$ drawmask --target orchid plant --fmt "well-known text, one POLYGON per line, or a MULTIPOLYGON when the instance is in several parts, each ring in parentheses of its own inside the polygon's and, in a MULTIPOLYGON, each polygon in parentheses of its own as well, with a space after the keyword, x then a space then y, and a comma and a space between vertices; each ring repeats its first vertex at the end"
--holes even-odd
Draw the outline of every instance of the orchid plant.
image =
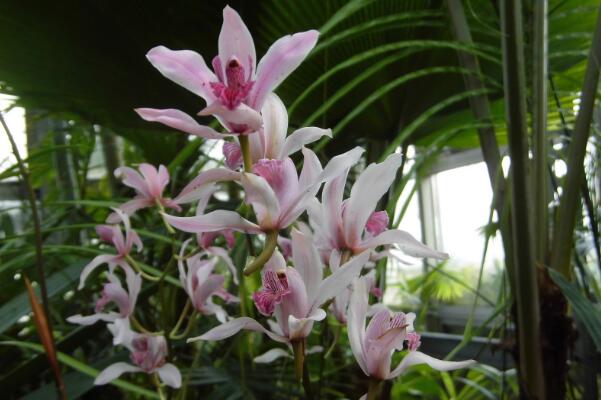
MULTIPOLYGON (((301 128, 288 135, 288 116, 285 105, 272 91, 299 66, 317 42, 318 31, 308 31, 285 36, 274 43, 257 65, 254 43, 247 27, 233 8, 224 8, 223 23, 211 71, 201 55, 189 50, 171 50, 161 45, 150 50, 146 58, 164 76, 203 98, 207 104, 198 115, 214 115, 224 128, 223 133, 199 124, 193 117, 177 109, 136 109, 137 113, 146 121, 155 121, 185 133, 223 142, 224 166, 202 171, 173 198, 167 193, 170 176, 167 167, 141 163, 138 168, 120 167, 114 174, 135 191, 135 197, 117 207, 97 229, 100 239, 112 245, 116 252, 97 256, 81 272, 79 289, 96 269, 106 264, 105 283, 91 315, 68 317, 70 323, 89 325, 103 321, 113 336, 113 344, 129 349, 131 363, 119 362, 108 367, 96 379, 96 384, 105 384, 126 373, 148 373, 160 396, 168 396, 165 385, 176 389, 183 385, 177 358, 171 358, 174 341, 221 341, 245 329, 263 333, 280 345, 255 358, 255 362, 270 362, 281 356, 294 357, 296 375, 311 396, 305 356, 322 348, 306 348, 315 323, 328 324, 328 315, 347 325, 350 347, 362 371, 376 383, 399 376, 411 365, 423 363, 444 371, 471 365, 472 360, 458 363, 437 360, 417 351, 421 338, 413 329, 414 314, 392 313, 382 304, 368 305, 369 291, 380 301, 383 293, 377 287, 373 262, 386 256, 391 245, 411 257, 446 259, 448 255, 425 246, 405 231, 390 228, 387 212, 375 210, 379 201, 393 183, 402 160, 399 154, 390 155, 385 161, 367 166, 354 182, 348 199, 343 199, 348 175, 364 152, 360 146, 334 157, 324 166, 307 144, 331 135, 331 130, 314 127, 301 128), (133 246, 142 251, 142 241, 129 220, 146 208, 160 216, 173 241, 170 261, 160 271, 136 261, 133 246), (187 300, 175 324, 163 323, 160 332, 145 327, 137 317, 146 310, 135 308, 144 281, 158 285, 160 297, 167 280, 179 290, 183 289, 187 300), (244 194, 243 204, 235 210, 219 208, 206 212, 212 198, 225 183, 239 186, 244 194), (256 243, 260 237, 263 248, 245 268, 235 266, 229 251, 244 238, 251 251, 256 243), (252 294, 246 293, 242 272, 247 276, 260 272, 261 287, 252 294), (390 370, 392 352, 406 348, 409 353, 397 368, 390 370), (189 337, 200 319, 217 325, 199 336, 189 337), (251 298, 261 319, 246 317, 247 303, 251 298), (300 151, 304 159, 299 173, 291 156, 300 151), (365 329, 368 308, 374 315, 365 329), (177 244, 184 237, 175 230, 194 235, 177 244), (179 281, 170 275, 177 264, 179 281), (230 286, 238 284, 239 292, 233 293, 230 286), (106 311, 110 304, 117 306, 115 311, 106 311), (229 315, 237 308, 241 316, 229 315)), ((169 308, 162 302, 160 312, 167 313, 169 308)), ((370 385, 370 399, 375 395, 370 385)))

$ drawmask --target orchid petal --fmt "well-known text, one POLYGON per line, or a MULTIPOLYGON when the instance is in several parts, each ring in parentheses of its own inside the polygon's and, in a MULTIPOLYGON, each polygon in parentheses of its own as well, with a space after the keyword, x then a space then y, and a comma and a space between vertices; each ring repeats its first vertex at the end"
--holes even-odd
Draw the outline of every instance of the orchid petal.
POLYGON ((283 159, 287 154, 282 157, 281 150, 285 143, 288 125, 288 115, 285 106, 277 95, 271 93, 267 98, 261 110, 263 118, 263 132, 265 139, 265 143, 264 147, 265 151, 261 158, 274 159, 283 159))
POLYGON ((108 383, 116 379, 124 373, 129 372, 142 372, 142 369, 124 362, 118 362, 109 366, 102 371, 100 373, 95 379, 94 382, 95 385, 103 385, 108 383))
POLYGON ((197 337, 188 339, 187 343, 200 340, 211 341, 215 341, 224 339, 234 335, 243 329, 265 333, 273 340, 284 343, 288 342, 288 339, 282 336, 276 334, 266 329, 254 319, 247 317, 242 317, 230 321, 214 328, 202 335, 197 337))
POLYGON ((182 379, 180 372, 176 366, 170 363, 166 363, 161 367, 156 370, 161 380, 164 384, 173 388, 177 388, 181 387, 182 379))
POLYGON ((257 175, 249 173, 243 173, 241 183, 244 188, 246 197, 245 202, 253 205, 257 218, 262 228, 272 228, 277 222, 280 211, 280 204, 276 195, 266 179, 257 175))
POLYGON ((413 257, 419 257, 439 259, 443 260, 449 258, 448 254, 434 250, 425 245, 420 242, 407 232, 395 229, 385 231, 380 234, 361 243, 359 247, 362 249, 372 249, 382 245, 395 244, 406 254, 413 257))
POLYGON ((368 290, 366 283, 363 279, 356 279, 354 282, 347 315, 347 325, 349 342, 352 351, 359 365, 365 374, 369 376, 364 351, 365 323, 368 304, 368 290))
MULTIPOLYGON (((136 212, 141 209, 154 206, 154 204, 151 200, 144 198, 135 198, 117 206, 120 210, 129 216, 133 215, 136 212)), ((117 213, 113 212, 107 217, 106 222, 110 224, 115 224, 120 222, 120 218, 117 213)))
POLYGON ((201 55, 193 51, 187 50, 174 51, 169 49, 164 46, 157 46, 149 51, 146 56, 151 63, 161 74, 179 85, 200 96, 208 103, 215 98, 209 83, 218 81, 216 75, 209 69, 201 55))
POLYGON ((323 214, 325 229, 327 229, 329 238, 335 243, 341 243, 340 233, 343 225, 342 216, 342 205, 344 193, 344 190, 349 169, 347 169, 336 178, 325 183, 321 196, 324 209, 323 214))
POLYGON ((229 169, 234 170, 238 169, 243 163, 243 157, 239 144, 225 141, 222 147, 222 152, 225 158, 225 164, 229 169))
POLYGON ((243 218, 235 212, 224 210, 217 210, 206 214, 193 217, 177 217, 166 214, 162 214, 168 223, 174 227, 185 232, 197 233, 218 231, 224 229, 231 229, 242 232, 253 233, 260 233, 261 231, 257 225, 243 218))
POLYGON ((83 316, 79 314, 68 317, 66 320, 71 323, 86 326, 92 325, 98 321, 112 322, 119 318, 119 314, 112 312, 110 313, 98 313, 87 316, 83 316))
POLYGON ((319 177, 322 182, 331 180, 340 175, 344 171, 348 169, 354 165, 358 162, 362 154, 365 150, 358 146, 351 150, 339 155, 332 158, 324 168, 322 172, 319 177))
POLYGON ((192 202, 201 198, 206 195, 205 189, 205 185, 217 182, 238 180, 240 177, 240 173, 223 168, 214 168, 209 170, 203 171, 195 178, 186 185, 182 190, 173 200, 178 204, 183 204, 192 202))
POLYGON ((142 119, 152 122, 158 122, 177 130, 200 137, 208 139, 221 140, 226 136, 219 133, 213 129, 207 126, 201 125, 190 116, 182 111, 175 109, 163 109, 141 108, 134 109, 142 119))
POLYGON ((291 73, 296 69, 314 47, 317 41, 319 35, 318 31, 313 30, 285 36, 277 40, 268 50, 257 66, 257 71, 255 83, 249 96, 249 104, 256 109, 260 109, 267 95, 276 89, 279 84, 291 73))
POLYGON ((396 177, 396 173, 402 162, 402 156, 399 154, 392 154, 382 163, 369 165, 359 176, 354 184, 344 212, 343 223, 345 237, 348 244, 352 246, 359 244, 362 233, 370 216, 375 209, 378 201, 389 189, 396 177))
POLYGON ((351 283, 360 273, 364 265, 369 259, 369 251, 366 251, 353 258, 321 282, 318 288, 316 297, 313 303, 313 308, 319 307, 328 300, 334 297, 347 288, 351 283))
POLYGON ((292 253, 292 257, 295 269, 298 271, 304 282, 306 287, 309 305, 313 303, 323 276, 323 267, 321 260, 313 242, 312 237, 306 235, 294 229, 291 234, 292 253))
POLYGON ((303 188, 311 185, 318 180, 319 175, 322 173, 323 169, 320 161, 316 154, 312 150, 302 147, 303 158, 303 166, 299 178, 299 187, 303 188))
POLYGON ((315 127, 306 127, 297 130, 287 137, 279 154, 279 158, 284 158, 300 150, 304 146, 317 140, 324 136, 332 138, 332 133, 331 129, 323 129, 315 127))
POLYGON ((293 358, 289 351, 279 348, 274 348, 269 350, 261 355, 254 358, 253 361, 256 363, 265 363, 263 364, 271 363, 277 359, 282 357, 293 358))
POLYGON ((239 283, 237 274, 237 270, 234 264, 227 251, 220 247, 210 247, 205 250, 209 253, 217 256, 221 258, 224 262, 227 267, 230 271, 234 282, 237 286, 239 283))
MULTIPOLYGON (((223 24, 219 35, 218 44, 218 53, 222 64, 227 64, 229 60, 235 57, 245 66, 245 72, 249 73, 256 71, 256 55, 254 43, 251 35, 248 29, 237 12, 227 5, 223 11, 223 24)), ((221 73, 225 76, 225 70, 221 73)), ((250 75, 245 78, 249 79, 250 75)))
POLYGON ((233 110, 225 106, 218 101, 215 101, 200 111, 198 115, 203 116, 214 115, 220 118, 227 123, 233 123, 239 125, 247 126, 244 133, 255 131, 259 129, 262 125, 262 118, 260 113, 243 103, 239 105, 233 110))
POLYGON ((92 261, 85 266, 80 275, 80 282, 77 290, 81 290, 84 286, 85 281, 88 275, 95 269, 99 266, 106 263, 112 263, 118 257, 114 255, 108 255, 102 254, 104 255, 99 255, 95 257, 92 261))
POLYGON ((427 355, 418 351, 414 351, 408 353, 399 364, 389 375, 389 379, 395 378, 403 374, 409 367, 420 364, 427 364, 431 367, 439 371, 447 371, 469 367, 477 362, 474 360, 469 360, 456 362, 440 360, 427 355))
POLYGON ((297 318, 292 314, 288 316, 289 340, 295 340, 302 339, 306 337, 310 334, 312 328, 315 321, 321 321, 327 317, 326 312, 322 309, 315 309, 305 318, 297 318))
POLYGON ((149 192, 147 183, 139 172, 132 168, 123 166, 115 169, 114 172, 114 176, 118 179, 122 180, 123 184, 132 188, 145 197, 151 197, 149 192))
MULTIPOLYGON (((151 198, 160 198, 162 194, 164 187, 162 180, 165 178, 161 179, 160 180, 158 171, 153 165, 146 163, 141 163, 138 168, 144 179, 148 188, 148 192, 151 198)), ((167 175, 167 184, 169 180, 168 172, 167 175)), ((166 172, 164 165, 163 167, 164 172, 166 172)))

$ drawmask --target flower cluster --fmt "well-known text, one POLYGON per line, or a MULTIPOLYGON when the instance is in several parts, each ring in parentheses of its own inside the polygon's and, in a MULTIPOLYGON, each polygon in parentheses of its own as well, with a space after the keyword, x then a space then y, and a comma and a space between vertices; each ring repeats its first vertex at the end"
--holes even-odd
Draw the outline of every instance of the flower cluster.
POLYGON ((170 361, 168 339, 216 341, 232 336, 241 330, 258 331, 285 345, 287 349, 274 349, 256 358, 256 362, 269 362, 292 351, 297 361, 313 350, 306 348, 306 341, 316 322, 326 319, 328 312, 347 327, 352 351, 365 374, 377 380, 393 379, 411 365, 425 363, 442 371, 470 365, 472 361, 455 363, 437 360, 417 351, 421 338, 413 329, 414 314, 392 313, 381 304, 371 306, 373 317, 365 329, 369 292, 381 300, 382 292, 375 284, 374 261, 387 256, 391 246, 413 257, 445 259, 447 255, 429 248, 401 229, 388 229, 389 219, 386 211, 377 211, 378 203, 392 185, 402 161, 400 154, 392 154, 382 162, 368 165, 354 182, 348 198, 343 198, 349 172, 360 159, 364 149, 358 147, 334 157, 324 166, 314 152, 305 146, 324 137, 331 137, 331 130, 314 127, 301 128, 288 135, 288 115, 283 102, 272 92, 306 57, 316 43, 319 32, 307 31, 283 37, 274 43, 257 65, 254 43, 246 26, 234 10, 227 6, 223 12, 224 20, 218 43, 219 54, 213 58, 210 70, 201 55, 189 50, 171 50, 161 45, 151 50, 146 57, 161 74, 204 99, 207 105, 198 114, 215 116, 224 128, 225 134, 203 125, 180 110, 139 108, 136 112, 145 120, 158 122, 180 131, 207 139, 223 141, 224 167, 203 170, 174 197, 164 196, 170 177, 167 167, 142 164, 137 169, 121 167, 114 174, 137 193, 135 197, 118 207, 97 230, 100 239, 113 245, 117 253, 99 255, 81 272, 80 289, 92 271, 107 264, 107 281, 96 303, 94 315, 69 317, 70 322, 87 325, 103 320, 113 335, 115 344, 129 349, 131 363, 120 362, 107 367, 96 379, 96 384, 104 384, 126 372, 143 372, 157 375, 164 384, 176 388, 182 384, 179 370, 170 361), (129 218, 143 208, 150 208, 159 214, 174 238, 177 230, 193 234, 171 258, 177 264, 181 286, 189 299, 176 326, 170 331, 152 332, 144 328, 136 318, 136 302, 144 280, 163 281, 169 270, 154 272, 136 262, 132 253, 133 247, 142 250, 142 243, 129 218), (238 284, 238 272, 228 253, 236 241, 236 231, 248 235, 251 246, 255 235, 263 238, 263 250, 243 269, 246 276, 260 270, 262 286, 250 297, 267 324, 245 316, 235 318, 228 316, 226 305, 241 300, 224 288, 230 274, 233 284, 238 284), (237 183, 244 193, 245 212, 221 209, 205 212, 212 197, 224 181, 237 183), (214 316, 221 324, 198 337, 187 338, 188 330, 178 333, 181 324, 187 317, 190 328, 199 316, 214 316), (392 352, 407 348, 408 354, 400 365, 390 371, 392 352), (303 162, 299 173, 290 156, 301 151, 303 162), (189 203, 196 203, 193 217, 183 208, 189 203), (116 310, 105 311, 111 302, 116 310), (300 220, 306 212, 308 224, 300 220))

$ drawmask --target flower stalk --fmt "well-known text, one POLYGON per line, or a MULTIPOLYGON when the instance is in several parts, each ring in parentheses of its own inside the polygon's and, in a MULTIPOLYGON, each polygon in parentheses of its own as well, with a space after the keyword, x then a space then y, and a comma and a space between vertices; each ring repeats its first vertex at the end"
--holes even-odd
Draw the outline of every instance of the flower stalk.
POLYGON ((382 381, 379 380, 374 378, 370 378, 369 383, 368 389, 367 400, 375 400, 379 398, 380 387, 382 381))
POLYGON ((240 147, 243 158, 243 164, 245 172, 252 172, 252 159, 250 151, 250 146, 249 139, 247 135, 240 135, 239 138, 240 147))
POLYGON ((276 249, 277 245, 278 232, 274 230, 266 233, 265 245, 261 253, 249 264, 244 268, 244 275, 248 276, 257 271, 260 270, 271 257, 276 249))

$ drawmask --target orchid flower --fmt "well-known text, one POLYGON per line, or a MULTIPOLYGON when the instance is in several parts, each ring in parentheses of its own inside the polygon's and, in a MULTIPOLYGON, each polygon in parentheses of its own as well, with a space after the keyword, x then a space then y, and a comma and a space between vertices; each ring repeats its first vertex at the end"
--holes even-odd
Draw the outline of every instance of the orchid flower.
MULTIPOLYGON (((255 134, 249 136, 249 143, 250 157, 253 165, 264 159, 282 160, 302 149, 302 147, 323 137, 331 137, 331 130, 314 127, 307 127, 299 129, 287 136, 288 124, 288 115, 285 106, 277 95, 270 93, 261 110, 263 121, 263 127, 255 134)), ((243 159, 240 147, 237 143, 224 142, 223 151, 226 166, 231 169, 236 169, 242 165, 243 159)))
POLYGON ((119 225, 100 225, 96 227, 96 232, 102 240, 111 243, 117 251, 115 255, 103 254, 96 257, 89 263, 85 266, 80 275, 80 282, 78 288, 81 290, 88 275, 99 266, 103 264, 108 264, 109 268, 109 272, 113 272, 115 267, 119 266, 127 273, 131 268, 127 262, 127 258, 135 244, 139 252, 143 246, 139 236, 131 227, 130 221, 128 215, 118 208, 112 208, 123 224, 125 232, 125 237, 119 225))
MULTIPOLYGON (((204 253, 199 253, 194 255, 183 261, 183 256, 188 241, 186 241, 182 247, 178 264, 180 280, 184 289, 188 295, 195 310, 205 315, 215 315, 221 323, 226 322, 227 314, 223 308, 212 301, 212 297, 215 296, 222 298, 225 302, 235 302, 239 301, 237 297, 226 291, 223 286, 225 279, 223 275, 213 273, 218 260, 216 257, 209 259, 203 259, 204 253)), ((226 252, 224 251, 228 266, 231 270, 234 281, 238 283, 236 276, 236 270, 226 252)))
POLYGON ((167 349, 166 339, 162 336, 138 334, 131 330, 127 321, 117 321, 108 325, 114 337, 114 344, 118 344, 123 345, 129 349, 131 364, 124 362, 118 362, 111 365, 104 369, 96 378, 94 382, 97 385, 103 385, 108 383, 127 372, 144 372, 148 374, 152 374, 156 373, 164 384, 174 388, 179 388, 181 385, 181 375, 176 366, 170 363, 166 363, 167 349))
POLYGON ((474 364, 474 360, 455 362, 439 360, 416 350, 420 344, 420 336, 414 332, 413 325, 415 314, 391 313, 387 308, 376 313, 365 328, 368 305, 369 282, 363 277, 355 280, 348 310, 348 332, 349 342, 353 353, 360 367, 365 374, 377 382, 384 380, 393 379, 403 374, 411 366, 424 363, 440 371, 445 371, 468 367, 474 364), (395 350, 402 350, 405 345, 408 353, 398 366, 391 370, 391 359, 395 350))
POLYGON ((82 325, 91 325, 100 320, 108 322, 113 322, 118 318, 128 318, 133 314, 139 292, 140 292, 142 281, 141 275, 135 273, 130 269, 125 270, 126 277, 127 291, 122 287, 119 279, 111 272, 108 276, 108 283, 105 283, 100 298, 96 301, 95 314, 89 316, 75 315, 66 319, 69 322, 82 325), (104 308, 111 302, 117 305, 119 312, 104 312, 104 308))
MULTIPOLYGON (((136 191, 136 197, 119 206, 119 209, 129 216, 133 215, 137 211, 143 208, 158 206, 170 208, 180 211, 181 209, 177 202, 171 199, 163 197, 163 192, 170 180, 169 173, 164 165, 160 165, 158 170, 153 166, 143 162, 138 168, 139 172, 129 167, 121 167, 116 169, 114 173, 118 179, 122 179, 124 184, 132 188, 136 191)), ((111 213, 107 219, 107 223, 119 223, 120 217, 115 213, 111 213)))
MULTIPOLYGON (((209 69, 201 55, 189 50, 174 51, 162 46, 151 49, 147 55, 150 62, 162 75, 203 98, 208 105, 198 115, 215 115, 230 133, 245 134, 258 130, 261 126, 261 117, 259 113, 268 95, 291 73, 297 68, 316 44, 319 33, 313 30, 282 37, 272 45, 257 66, 254 42, 248 29, 236 11, 226 5, 223 11, 223 23, 218 42, 218 54, 212 61, 213 72, 209 69)), ((135 111, 145 120, 159 122, 178 130, 210 139, 220 139, 224 137, 209 127, 199 125, 192 117, 179 110, 173 109, 160 110, 140 108, 135 111)))
POLYGON ((358 147, 332 159, 323 169, 316 155, 309 149, 303 147, 304 161, 303 167, 299 177, 291 159, 287 158, 283 160, 260 160, 253 168, 254 173, 241 173, 241 183, 245 190, 246 196, 246 202, 252 205, 257 217, 258 225, 243 218, 236 212, 224 210, 219 210, 195 217, 177 217, 165 214, 165 219, 169 224, 182 231, 194 233, 210 232, 228 229, 250 233, 271 232, 286 228, 294 222, 304 211, 322 183, 331 179, 344 170, 357 162, 363 150, 358 147))
POLYGON ((304 340, 310 333, 314 322, 323 320, 327 315, 321 306, 346 288, 359 273, 369 257, 368 251, 351 259, 335 273, 323 279, 323 266, 310 237, 293 229, 292 236, 293 251, 292 256, 295 268, 287 267, 283 256, 276 250, 262 272, 262 288, 252 296, 258 310, 264 315, 275 315, 276 323, 271 325, 271 330, 266 329, 254 319, 247 317, 237 318, 215 328, 198 337, 189 339, 189 342, 199 340, 217 341, 232 336, 242 329, 263 332, 275 341, 292 344, 304 340))
POLYGON ((349 199, 343 201, 344 189, 348 170, 326 183, 322 192, 322 203, 315 199, 308 208, 309 218, 311 225, 315 231, 315 236, 321 252, 325 259, 330 259, 330 255, 339 256, 344 252, 357 253, 383 245, 396 244, 405 254, 415 257, 427 257, 439 259, 449 258, 447 254, 432 250, 414 238, 407 232, 396 229, 386 229, 388 224, 388 217, 385 211, 375 211, 379 199, 388 191, 394 180, 402 159, 401 154, 392 154, 384 162, 370 164, 358 177, 351 190, 349 199))

